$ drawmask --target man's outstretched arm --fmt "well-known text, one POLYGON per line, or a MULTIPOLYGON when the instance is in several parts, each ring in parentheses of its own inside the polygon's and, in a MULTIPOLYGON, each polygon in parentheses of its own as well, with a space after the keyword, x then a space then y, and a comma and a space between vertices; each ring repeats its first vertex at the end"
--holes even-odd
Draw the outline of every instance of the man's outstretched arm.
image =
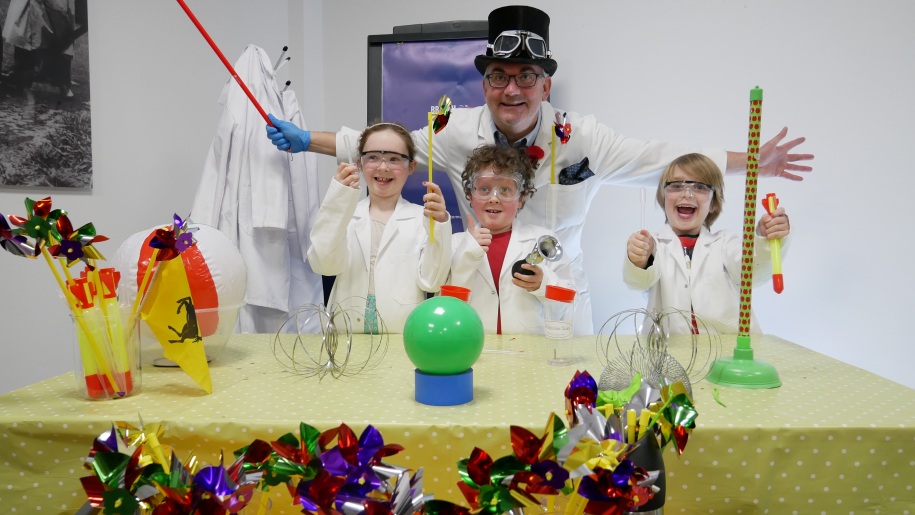
POLYGON ((278 149, 283 151, 298 152, 308 151, 332 156, 336 156, 336 133, 330 132, 320 132, 303 130, 293 123, 277 119, 271 114, 269 118, 273 126, 266 125, 267 136, 278 149))
MULTIPOLYGON (((798 164, 798 162, 814 159, 814 154, 794 154, 789 152, 805 141, 804 137, 797 138, 781 145, 778 144, 786 137, 788 130, 786 126, 773 138, 760 147, 759 160, 759 175, 763 177, 781 177, 795 181, 802 181, 803 177, 792 172, 812 172, 812 166, 798 164)), ((727 174, 741 174, 746 172, 747 159, 746 152, 727 151, 727 174)))

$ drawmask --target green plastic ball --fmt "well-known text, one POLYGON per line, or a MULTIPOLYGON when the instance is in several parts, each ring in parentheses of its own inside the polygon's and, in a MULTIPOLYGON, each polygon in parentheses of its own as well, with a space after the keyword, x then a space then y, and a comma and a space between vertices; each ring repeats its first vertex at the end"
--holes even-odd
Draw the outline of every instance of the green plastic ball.
POLYGON ((440 375, 450 375, 462 373, 471 368, 482 352, 484 340, 484 331, 482 322, 476 311, 466 302, 451 296, 437 296, 426 300, 417 306, 410 314, 405 323, 403 337, 406 353, 417 369, 427 374, 440 375))

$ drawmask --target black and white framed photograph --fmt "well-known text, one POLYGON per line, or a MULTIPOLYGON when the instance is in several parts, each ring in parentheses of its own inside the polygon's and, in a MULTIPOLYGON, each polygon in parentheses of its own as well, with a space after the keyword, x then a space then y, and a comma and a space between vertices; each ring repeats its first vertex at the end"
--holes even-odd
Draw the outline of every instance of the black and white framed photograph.
POLYGON ((31 186, 87 189, 92 187, 91 127, 87 0, 0 0, 0 21, 2 25, 2 51, 0 55, 0 187, 31 186))

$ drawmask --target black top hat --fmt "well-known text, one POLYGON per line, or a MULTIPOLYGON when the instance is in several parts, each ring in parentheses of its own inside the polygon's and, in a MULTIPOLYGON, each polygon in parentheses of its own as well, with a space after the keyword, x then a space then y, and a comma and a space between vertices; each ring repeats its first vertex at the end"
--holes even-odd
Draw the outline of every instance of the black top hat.
MULTIPOLYGON (((497 61, 502 62, 534 64, 542 67, 547 74, 552 76, 558 67, 556 61, 552 59, 549 50, 549 16, 544 12, 531 6, 505 6, 494 10, 489 14, 488 23, 488 43, 486 54, 476 56, 474 63, 480 73, 484 74, 489 63, 497 61), (503 56, 495 55, 493 49, 496 39, 506 31, 525 31, 536 37, 542 38, 545 52, 543 56, 534 55, 525 38, 526 34, 521 34, 517 48, 508 55, 503 56)), ((501 44, 500 49, 505 50, 505 46, 501 44)))

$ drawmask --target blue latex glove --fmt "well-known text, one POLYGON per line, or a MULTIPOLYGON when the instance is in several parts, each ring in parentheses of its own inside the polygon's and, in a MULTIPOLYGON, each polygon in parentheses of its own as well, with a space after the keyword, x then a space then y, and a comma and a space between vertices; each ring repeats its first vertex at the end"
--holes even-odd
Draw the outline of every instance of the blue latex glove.
POLYGON ((269 113, 268 117, 274 126, 266 125, 267 135, 275 146, 280 150, 284 151, 288 150, 296 153, 306 151, 310 144, 310 131, 302 130, 294 124, 290 122, 279 120, 269 113))

